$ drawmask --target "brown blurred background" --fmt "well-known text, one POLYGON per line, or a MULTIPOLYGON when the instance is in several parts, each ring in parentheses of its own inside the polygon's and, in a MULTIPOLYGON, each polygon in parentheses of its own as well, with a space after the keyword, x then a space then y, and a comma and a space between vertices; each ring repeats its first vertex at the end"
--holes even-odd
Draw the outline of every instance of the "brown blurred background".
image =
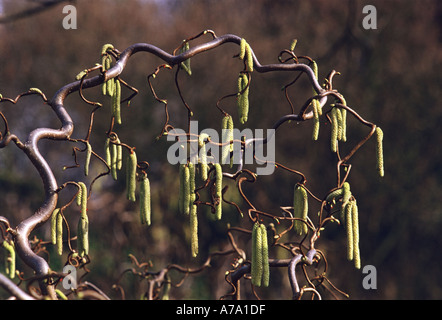
MULTIPOLYGON (((310 56, 318 62, 320 78, 333 69, 341 73, 333 84, 361 116, 384 129, 385 177, 379 180, 375 170, 374 141, 370 141, 353 157, 350 181, 360 209, 362 265, 374 265, 377 270, 377 290, 366 290, 361 286, 364 275, 345 259, 345 235, 343 229, 333 226, 326 229, 316 246, 326 253, 329 264, 327 275, 337 287, 350 294, 352 299, 440 299, 442 295, 441 257, 442 203, 441 136, 439 126, 442 117, 440 79, 442 56, 442 5, 437 0, 273 1, 267 0, 127 1, 79 0, 71 3, 77 8, 77 30, 65 30, 62 25, 64 3, 38 14, 0 24, 0 93, 5 97, 11 97, 37 86, 50 98, 62 86, 73 81, 77 73, 99 62, 102 44, 111 43, 121 51, 135 42, 148 42, 171 53, 184 39, 210 28, 218 35, 230 33, 246 38, 262 64, 277 63, 278 52, 289 47, 292 40, 298 39, 296 54, 310 56), (369 4, 377 8, 377 30, 364 30, 362 8, 369 4)), ((147 54, 136 54, 130 60, 121 78, 141 91, 123 112, 123 125, 118 130, 121 139, 136 147, 139 158, 149 161, 153 200, 153 225, 148 228, 139 226, 136 204, 125 201, 123 177, 115 182, 109 176, 96 183, 89 209, 91 227, 91 272, 86 279, 100 287, 114 299, 121 296, 110 288, 124 269, 130 266, 129 252, 142 261, 151 261, 155 271, 171 263, 194 267, 206 259, 208 252, 228 248, 225 223, 242 224, 233 210, 226 209, 224 223, 214 223, 208 215, 200 214, 200 256, 196 259, 189 258, 187 219, 177 214, 177 167, 167 164, 165 154, 168 143, 164 141, 154 142, 164 120, 164 107, 153 99, 145 79, 162 60, 147 54)), ((185 97, 198 117, 200 127, 219 128, 220 117, 215 112, 215 103, 222 95, 235 92, 237 72, 243 67, 233 56, 239 51, 235 45, 226 45, 191 60, 193 76, 179 75, 185 97)), ((278 161, 305 173, 313 192, 322 195, 335 184, 334 160, 329 151, 329 133, 326 126, 321 126, 320 142, 311 142, 311 124, 283 126, 278 143, 278 161)), ((39 207, 43 194, 37 173, 14 145, 0 150, 0 212, 15 225, 39 207)), ((293 79, 293 74, 254 74, 249 127, 266 128, 290 110, 280 88, 293 79)), ((216 299, 231 290, 223 276, 232 260, 217 258, 209 269, 197 275, 188 277, 181 288, 171 290, 171 298, 216 299)), ((24 97, 16 106, 1 104, 12 130, 22 138, 36 126, 59 126, 52 112, 35 97, 24 97)), ((295 176, 277 170, 273 176, 263 177, 260 183, 247 190, 254 203, 263 210, 278 212, 279 206, 290 206, 295 176)), ((41 146, 59 182, 83 179, 81 168, 62 171, 62 166, 74 164, 72 153, 73 143, 42 141, 41 146)), ((163 71, 154 84, 158 95, 168 99, 172 122, 177 127, 184 127, 185 111, 173 85, 173 72, 163 71)), ((76 124, 74 137, 85 138, 91 108, 74 95, 67 99, 67 108, 76 124)), ((291 299, 290 288, 285 270, 273 271, 271 287, 258 291, 264 299, 291 299)), ((104 134, 108 127, 108 112, 97 112, 91 144, 102 155, 104 134)), ((126 274, 121 281, 128 298, 138 299, 145 289, 144 283, 126 274)), ((35 4, 31 1, 5 1, 3 5, 3 17, 28 9, 35 4)), ((305 78, 291 92, 292 101, 299 108, 311 92, 305 78)), ((349 135, 357 139, 366 134, 366 128, 349 121, 349 135)), ((48 244, 51 268, 61 270, 63 261, 48 244)), ((49 227, 45 225, 35 233, 40 238, 49 239, 49 227)), ((102 99, 99 88, 87 92, 89 100, 102 99)), ((226 100, 224 107, 234 112, 235 104, 226 100)), ((73 195, 67 190, 59 201, 67 201, 73 195)), ((78 214, 74 208, 70 217, 74 227, 78 214)), ((92 162, 93 173, 98 174, 103 168, 92 162)))

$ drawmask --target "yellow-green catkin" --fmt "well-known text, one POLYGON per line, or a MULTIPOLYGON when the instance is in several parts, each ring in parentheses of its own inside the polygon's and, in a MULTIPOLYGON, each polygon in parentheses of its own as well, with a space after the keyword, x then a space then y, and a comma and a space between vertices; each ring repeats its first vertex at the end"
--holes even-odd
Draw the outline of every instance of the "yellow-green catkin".
POLYGON ((140 182, 140 219, 142 224, 145 224, 149 226, 151 223, 151 199, 150 182, 147 176, 143 175, 140 182))
POLYGON ((112 177, 116 182, 117 178, 117 156, 118 158, 117 144, 113 143, 112 142, 111 149, 111 173, 112 177))
POLYGON ((320 123, 320 111, 321 109, 319 101, 317 99, 313 99, 312 102, 314 118, 313 119, 313 130, 312 139, 315 141, 317 141, 319 137, 320 123))
POLYGON ((232 151, 233 145, 234 144, 227 144, 227 142, 229 142, 233 140, 233 120, 231 116, 232 115, 227 115, 222 118, 222 143, 226 145, 222 145, 222 153, 221 164, 225 164, 229 162, 230 155, 230 151, 232 151))
POLYGON ((350 185, 347 181, 343 183, 342 190, 342 196, 341 215, 341 220, 344 221, 346 220, 346 215, 347 217, 346 211, 346 207, 349 202, 352 195, 350 185))
MULTIPOLYGON (((188 75, 191 76, 192 74, 192 72, 190 64, 190 58, 182 62, 181 61, 180 67, 185 70, 188 75)), ((188 51, 190 48, 189 42, 185 42, 185 44, 181 47, 180 52, 181 53, 188 51)))
POLYGON ((240 60, 244 60, 246 53, 246 48, 247 42, 243 37, 240 42, 240 49, 239 58, 240 60))
POLYGON ((135 202, 136 200, 136 180, 137 160, 137 156, 135 152, 136 151, 130 150, 132 151, 128 154, 127 161, 126 186, 126 196, 129 201, 131 201, 135 202))
POLYGON ((195 165, 191 162, 190 161, 188 165, 189 169, 189 181, 190 197, 190 201, 189 206, 192 206, 193 202, 196 200, 195 187, 195 182, 196 170, 195 165))
POLYGON ((167 278, 165 282, 163 282, 163 288, 161 296, 161 300, 169 300, 169 293, 171 285, 170 281, 168 281, 167 278))
MULTIPOLYGON (((312 140, 317 141, 319 136, 320 122, 320 115, 322 115, 322 108, 321 108, 319 100, 313 98, 312 103, 314 117, 313 120, 313 129, 312 140)), ((318 79, 318 68, 317 64, 314 60, 312 63, 312 69, 314 73, 316 79, 318 79)), ((313 87, 313 94, 316 95, 316 91, 313 87)))
POLYGON ((84 172, 85 176, 88 176, 90 163, 92 151, 92 148, 89 142, 87 140, 86 143, 86 156, 84 168, 84 172))
POLYGON ((60 211, 60 208, 55 208, 51 216, 51 242, 54 246, 57 242, 57 217, 60 211))
POLYGON ((241 124, 245 124, 246 123, 248 119, 249 105, 249 90, 250 86, 248 86, 248 78, 247 74, 243 73, 240 73, 238 79, 238 96, 237 100, 238 108, 238 113, 241 124))
POLYGON ((201 178, 203 181, 207 181, 208 177, 208 170, 207 157, 205 141, 209 136, 204 133, 199 136, 199 137, 198 141, 200 150, 199 152, 200 170, 201 178))
POLYGON ((381 128, 380 127, 376 127, 376 149, 377 165, 377 169, 380 176, 383 177, 384 175, 384 167, 383 148, 383 132, 381 128))
POLYGON ((191 203, 190 218, 190 222, 191 242, 191 251, 192 257, 196 257, 198 254, 199 247, 198 238, 198 224, 197 209, 197 205, 193 203, 191 203))
POLYGON ((346 142, 347 140, 347 133, 346 135, 347 127, 347 110, 345 109, 341 109, 341 114, 342 118, 341 123, 341 140, 342 142, 346 142))
POLYGON ((63 216, 60 211, 56 215, 56 241, 57 252, 60 257, 63 253, 63 216))
POLYGON ((120 124, 122 123, 121 114, 121 86, 120 81, 116 78, 111 99, 111 103, 112 115, 114 118, 115 123, 120 124))
POLYGON ((251 72, 253 72, 254 68, 254 64, 252 50, 249 44, 247 42, 246 47, 246 62, 247 70, 251 72))
MULTIPOLYGON (((81 190, 77 195, 77 204, 80 197, 81 213, 77 228, 77 246, 78 253, 82 256, 87 255, 89 250, 88 227, 89 227, 88 222, 87 208, 88 194, 86 185, 82 182, 78 182, 79 188, 81 190)), ((59 241, 57 238, 57 245, 59 241)), ((56 221, 60 224, 59 220, 56 221)), ((58 215, 61 216, 61 214, 58 215)))
POLYGON ((78 223, 77 232, 77 249, 80 256, 83 256, 88 255, 89 251, 89 236, 88 238, 89 230, 89 225, 88 216, 86 215, 81 215, 78 223))
POLYGON ((216 178, 215 182, 216 194, 217 202, 215 206, 215 211, 216 211, 215 215, 217 220, 220 220, 222 216, 222 189, 223 177, 222 168, 220 164, 218 163, 214 163, 215 169, 215 178, 216 178))
POLYGON ((308 211, 308 199, 307 192, 302 185, 296 185, 294 191, 294 205, 293 203, 294 211, 294 218, 298 218, 304 221, 294 220, 294 229, 298 235, 302 235, 307 234, 308 228, 306 224, 308 211))
POLYGON ((269 261, 268 242, 266 226, 263 224, 260 225, 261 230, 262 242, 262 286, 267 287, 268 287, 270 279, 270 270, 269 261))
POLYGON ((331 151, 333 152, 337 152, 338 136, 338 128, 339 124, 338 121, 336 108, 333 108, 331 111, 331 151))
POLYGON ((293 51, 294 51, 295 48, 297 43, 297 39, 293 39, 295 40, 292 40, 290 47, 290 50, 293 51))
MULTIPOLYGON (((102 67, 103 71, 110 69, 112 60, 112 56, 107 53, 108 50, 113 50, 114 46, 111 44, 104 44, 101 51, 102 63, 102 67)), ((112 96, 114 80, 110 79, 103 83, 102 88, 102 94, 112 96)))
POLYGON ((55 293, 60 297, 60 299, 64 300, 68 300, 67 296, 60 290, 59 289, 55 289, 55 293))
POLYGON ((112 158, 110 144, 110 138, 106 138, 105 143, 104 150, 105 148, 105 161, 108 166, 111 167, 112 158))
POLYGON ((184 202, 185 182, 185 170, 186 164, 180 164, 179 167, 179 191, 178 208, 180 213, 184 213, 184 202))
POLYGON ((77 194, 77 204, 80 204, 81 208, 81 215, 87 215, 87 206, 88 194, 86 185, 82 182, 78 182, 79 190, 79 191, 77 194))
POLYGON ((190 173, 190 169, 188 165, 189 164, 186 164, 183 170, 184 170, 183 175, 183 203, 183 213, 187 215, 190 213, 191 196, 190 173))
POLYGON ((252 232, 252 250, 251 273, 251 280, 253 285, 257 286, 261 286, 262 282, 263 265, 262 248, 263 241, 262 236, 262 230, 260 227, 259 223, 256 222, 253 227, 252 232))
POLYGON ((338 141, 342 141, 343 132, 342 119, 342 113, 340 108, 335 108, 336 111, 338 131, 337 132, 337 139, 338 141))
POLYGON ((7 253, 5 260, 5 271, 6 273, 9 277, 11 279, 15 278, 16 270, 16 258, 15 247, 13 242, 9 243, 9 241, 5 240, 3 240, 3 247, 6 249, 7 253))
POLYGON ((361 267, 360 249, 359 246, 359 225, 358 208, 356 200, 353 200, 351 204, 352 204, 352 214, 351 212, 352 217, 353 239, 353 256, 355 268, 360 269, 361 267))
POLYGON ((116 164, 117 170, 121 170, 122 169, 123 161, 123 147, 122 147, 120 139, 117 137, 115 142, 116 144, 117 151, 116 164))
POLYGON ((344 208, 345 212, 346 227, 347 243, 347 258, 349 261, 353 260, 354 254, 353 230, 352 206, 352 203, 347 203, 344 208))

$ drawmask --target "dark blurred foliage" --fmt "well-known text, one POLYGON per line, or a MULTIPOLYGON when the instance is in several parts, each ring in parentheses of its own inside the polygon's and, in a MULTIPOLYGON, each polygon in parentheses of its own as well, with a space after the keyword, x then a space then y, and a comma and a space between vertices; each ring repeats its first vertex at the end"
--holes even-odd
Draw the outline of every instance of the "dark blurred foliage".
MULTIPOLYGON (((377 269, 377 289, 368 291, 362 288, 363 273, 346 260, 344 229, 332 226, 325 231, 316 246, 326 253, 329 264, 327 274, 334 284, 355 299, 440 299, 442 295, 441 259, 438 253, 441 247, 442 209, 440 198, 442 191, 442 144, 439 123, 442 119, 440 76, 442 57, 442 6, 437 0, 306 1, 234 0, 162 1, 74 1, 78 15, 78 30, 65 30, 62 26, 62 6, 0 26, 0 93, 5 97, 11 97, 37 86, 50 98, 60 87, 73 81, 77 73, 100 62, 99 54, 103 44, 111 43, 121 51, 133 43, 148 42, 171 53, 184 39, 210 28, 218 35, 230 33, 246 38, 262 64, 277 63, 278 52, 289 47, 292 39, 298 38, 297 55, 307 55, 318 61, 320 77, 325 77, 332 68, 342 73, 335 78, 334 85, 361 116, 384 129, 385 178, 378 178, 375 167, 374 142, 370 140, 352 159, 350 182, 360 208, 362 265, 374 265, 377 269), (376 31, 362 29, 362 8, 368 4, 376 6, 378 18, 376 31)), ((222 223, 211 222, 211 214, 200 213, 200 256, 195 259, 190 258, 188 219, 177 213, 177 167, 167 164, 165 151, 169 144, 163 140, 155 142, 164 121, 164 106, 154 100, 145 79, 162 61, 148 54, 136 54, 130 60, 121 78, 141 91, 123 112, 123 125, 117 129, 121 139, 136 147, 139 158, 149 161, 152 188, 153 224, 148 228, 139 225, 136 204, 125 201, 123 177, 115 182, 109 176, 95 182, 89 209, 91 228, 91 272, 85 279, 99 286, 112 298, 120 298, 119 293, 111 289, 125 269, 132 266, 127 254, 134 254, 139 261, 151 261, 156 271, 171 263, 192 267, 202 264, 209 252, 229 248, 225 224, 250 226, 250 222, 239 219, 235 211, 226 209, 222 223)), ((180 75, 180 82, 185 98, 198 117, 200 129, 207 127, 220 128, 220 116, 214 112, 216 100, 223 95, 235 92, 237 73, 242 67, 234 56, 238 50, 236 46, 226 45, 192 59, 193 76, 180 75)), ((305 174, 312 191, 321 196, 335 184, 334 160, 329 150, 329 133, 326 126, 321 126, 320 142, 311 142, 311 124, 292 124, 282 127, 277 141, 278 161, 305 174)), ((38 209, 43 195, 38 174, 14 145, 0 151, 0 191, 2 196, 1 213, 15 225, 38 209)), ((248 127, 269 128, 281 115, 291 112, 280 88, 292 80, 293 74, 253 74, 251 93, 251 111, 248 127)), ((171 290, 171 298, 215 299, 231 290, 223 276, 232 261, 231 256, 214 258, 211 268, 186 278, 182 286, 171 290)), ((290 206, 295 176, 277 171, 246 190, 253 203, 262 210, 278 213, 279 206, 290 206)), ((42 126, 59 126, 51 110, 36 97, 25 97, 16 105, 2 105, 12 130, 23 139, 31 129, 42 126)), ((40 144, 59 182, 84 179, 82 167, 85 155, 79 154, 80 167, 63 171, 61 167, 74 164, 72 143, 45 141, 40 144)), ((173 84, 174 72, 162 71, 154 84, 158 95, 169 100, 170 121, 177 127, 184 127, 186 113, 173 84)), ((91 108, 75 94, 67 98, 66 105, 76 125, 73 137, 85 138, 91 108)), ((286 269, 272 271, 272 283, 268 289, 257 289, 262 298, 291 299, 286 269)), ((101 155, 109 117, 108 109, 97 111, 91 142, 95 150, 101 155)), ((135 277, 126 273, 120 280, 128 298, 138 299, 147 287, 135 277)), ((310 94, 308 83, 301 80, 290 92, 294 106, 300 106, 310 94)), ((17 12, 29 6, 28 1, 3 1, 3 14, 17 12)), ((366 128, 350 121, 348 134, 356 141, 366 134, 366 128)), ((51 268, 61 270, 64 260, 47 244, 51 268)), ((103 100, 97 88, 85 92, 90 100, 103 100)), ((45 225, 35 233, 40 238, 49 239, 49 226, 45 225)), ((60 203, 68 202, 76 190, 68 189, 60 197, 60 203)), ((74 227, 78 216, 77 209, 73 207, 67 215, 74 227)), ((227 99, 223 106, 234 113, 235 103, 227 99)), ((93 173, 99 174, 103 169, 98 162, 93 163, 93 173)), ((288 258, 287 253, 274 250, 273 257, 288 258)), ((232 198, 237 197, 232 183, 229 190, 232 198)), ((245 245, 248 237, 235 234, 245 245)), ((210 40, 203 37, 195 42, 210 40)))

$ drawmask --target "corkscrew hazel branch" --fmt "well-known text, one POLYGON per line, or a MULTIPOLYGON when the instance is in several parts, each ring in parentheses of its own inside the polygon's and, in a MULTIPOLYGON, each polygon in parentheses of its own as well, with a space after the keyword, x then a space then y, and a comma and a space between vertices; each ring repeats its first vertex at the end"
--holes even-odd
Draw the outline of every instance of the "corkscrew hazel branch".
MULTIPOLYGON (((179 64, 185 60, 200 53, 214 48, 222 44, 229 42, 239 44, 241 38, 231 35, 226 35, 221 37, 216 37, 210 42, 195 47, 177 56, 173 56, 149 44, 137 44, 118 54, 118 56, 111 54, 118 59, 114 66, 109 68, 103 75, 84 80, 81 86, 77 80, 77 82, 67 85, 59 90, 49 104, 53 109, 62 122, 62 128, 58 130, 44 129, 34 131, 30 136, 30 148, 26 149, 29 157, 41 175, 46 193, 45 203, 42 207, 32 218, 27 220, 18 230, 18 247, 22 248, 24 260, 32 266, 38 273, 45 272, 46 268, 45 264, 29 251, 27 246, 23 241, 35 227, 47 220, 55 207, 57 197, 52 195, 51 191, 55 190, 52 186, 57 186, 53 178, 51 170, 47 168, 46 163, 38 152, 37 143, 41 138, 64 139, 72 133, 73 125, 71 120, 63 106, 65 98, 71 93, 79 89, 80 87, 87 88, 96 86, 110 79, 117 77, 123 69, 129 57, 134 53, 142 51, 149 52, 163 59, 172 65, 179 64)), ((297 63, 292 65, 268 65, 262 66, 252 53, 255 68, 258 72, 281 71, 293 71, 298 70, 306 73, 313 84, 313 86, 318 93, 324 92, 318 84, 316 79, 313 78, 311 69, 302 64, 297 63)), ((23 144, 21 146, 18 140, 14 140, 8 137, 8 141, 13 141, 24 150, 28 147, 23 144)), ((302 119, 310 119, 313 115, 302 114, 302 119)))

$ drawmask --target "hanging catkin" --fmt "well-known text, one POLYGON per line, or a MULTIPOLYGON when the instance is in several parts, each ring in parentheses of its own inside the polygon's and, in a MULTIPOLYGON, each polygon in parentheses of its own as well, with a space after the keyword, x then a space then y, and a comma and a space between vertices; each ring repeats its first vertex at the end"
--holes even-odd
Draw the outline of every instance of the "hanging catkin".
POLYGON ((149 226, 151 223, 151 201, 150 182, 147 176, 147 175, 144 174, 141 179, 140 184, 140 219, 142 224, 145 224, 149 226))
POLYGON ((262 230, 257 222, 253 225, 252 234, 252 253, 251 270, 252 284, 256 286, 261 286, 262 280, 262 275, 263 267, 262 260, 263 262, 262 251, 262 245, 263 241, 262 236, 262 230))

